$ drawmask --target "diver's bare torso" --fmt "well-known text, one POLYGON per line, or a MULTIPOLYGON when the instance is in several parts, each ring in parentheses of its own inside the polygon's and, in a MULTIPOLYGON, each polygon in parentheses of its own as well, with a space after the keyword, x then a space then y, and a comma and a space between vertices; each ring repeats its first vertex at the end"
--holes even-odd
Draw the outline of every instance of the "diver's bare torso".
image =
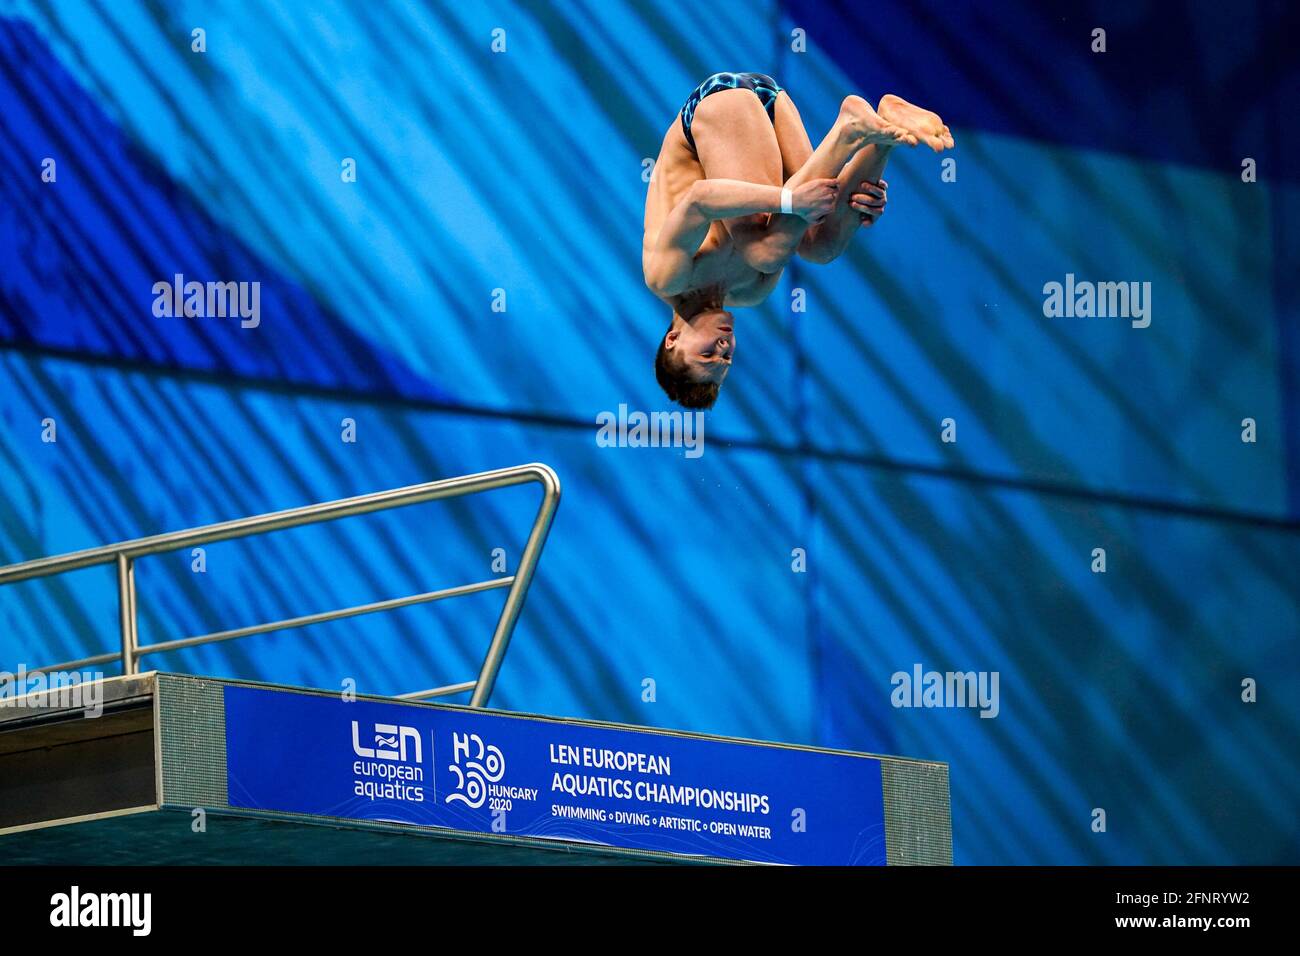
MULTIPOLYGON (((717 306, 754 306, 764 301, 778 282, 781 272, 761 273, 745 263, 723 222, 714 221, 694 257, 689 280, 681 293, 659 297, 676 312, 682 313, 682 304, 704 298, 716 301, 717 306)), ((705 178, 704 169, 686 142, 679 120, 675 120, 665 135, 647 192, 643 238, 643 260, 648 257, 666 218, 695 182, 705 178)), ((757 217, 766 220, 766 214, 757 217)))

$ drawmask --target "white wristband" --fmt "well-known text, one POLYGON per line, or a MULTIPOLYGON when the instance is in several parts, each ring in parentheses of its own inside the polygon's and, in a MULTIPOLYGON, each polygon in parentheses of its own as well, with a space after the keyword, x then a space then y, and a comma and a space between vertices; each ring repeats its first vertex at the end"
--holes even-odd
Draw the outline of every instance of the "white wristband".
POLYGON ((793 211, 792 192, 788 187, 782 187, 781 194, 781 213, 790 215, 793 211))

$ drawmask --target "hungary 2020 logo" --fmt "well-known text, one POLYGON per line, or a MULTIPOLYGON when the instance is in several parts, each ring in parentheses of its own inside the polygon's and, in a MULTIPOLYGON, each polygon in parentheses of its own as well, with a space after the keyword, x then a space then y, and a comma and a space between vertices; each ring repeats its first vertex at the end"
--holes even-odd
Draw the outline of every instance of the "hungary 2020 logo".
POLYGON ((500 749, 492 745, 486 745, 479 735, 452 733, 453 762, 447 768, 457 777, 456 791, 447 795, 445 803, 462 802, 474 810, 482 807, 486 799, 488 785, 500 782, 505 774, 505 759, 500 749))

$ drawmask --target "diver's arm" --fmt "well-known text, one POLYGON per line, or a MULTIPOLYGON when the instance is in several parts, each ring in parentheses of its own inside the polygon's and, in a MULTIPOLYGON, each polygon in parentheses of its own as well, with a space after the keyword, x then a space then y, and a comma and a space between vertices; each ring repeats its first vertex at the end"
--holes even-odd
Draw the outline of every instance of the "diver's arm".
POLYGON ((822 228, 818 225, 834 214, 838 196, 838 181, 831 179, 811 180, 791 190, 794 200, 791 213, 748 217, 731 221, 727 225, 737 251, 747 266, 763 274, 778 274, 804 245, 807 234, 822 228))
MULTIPOLYGON (((665 219, 655 243, 645 254, 643 265, 647 287, 661 296, 680 294, 689 280, 694 257, 705 237, 712 222, 766 213, 781 213, 783 188, 737 180, 703 179, 696 181, 665 219)), ((829 211, 834 202, 833 179, 806 184, 791 192, 792 212, 806 221, 817 221, 829 211)))

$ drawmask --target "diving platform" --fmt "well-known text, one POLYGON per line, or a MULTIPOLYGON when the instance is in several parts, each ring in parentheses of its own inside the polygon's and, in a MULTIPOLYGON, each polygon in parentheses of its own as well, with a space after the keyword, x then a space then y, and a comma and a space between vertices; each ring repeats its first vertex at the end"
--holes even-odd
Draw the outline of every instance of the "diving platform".
POLYGON ((237 864, 604 864, 608 863, 951 864, 952 854, 947 764, 429 702, 147 671, 55 688, 4 701, 0 711, 0 853, 10 865, 237 864))

